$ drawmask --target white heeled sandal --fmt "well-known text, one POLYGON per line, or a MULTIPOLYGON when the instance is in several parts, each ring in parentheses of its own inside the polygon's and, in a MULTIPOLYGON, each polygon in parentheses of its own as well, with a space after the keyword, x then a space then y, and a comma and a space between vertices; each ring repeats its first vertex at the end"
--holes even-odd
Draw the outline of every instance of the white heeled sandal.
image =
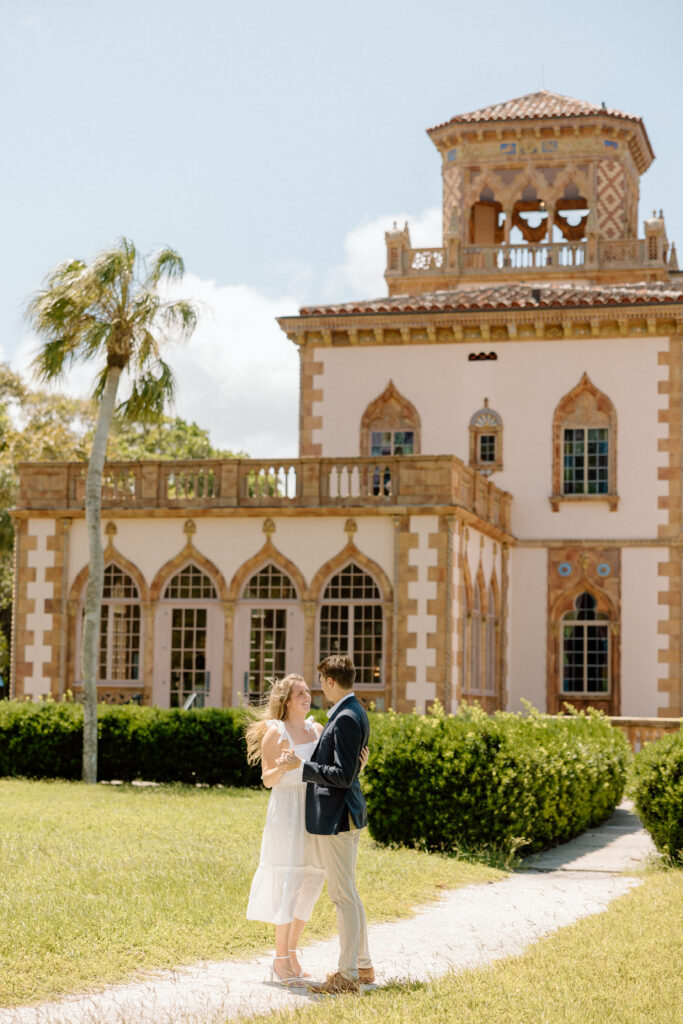
POLYGON ((271 983, 279 984, 286 987, 294 983, 298 980, 298 976, 294 976, 283 978, 275 971, 275 963, 279 960, 286 960, 291 965, 289 955, 286 956, 275 956, 270 969, 270 977, 271 983))
POLYGON ((288 952, 290 955, 293 951, 296 955, 300 965, 299 973, 294 975, 294 979, 303 979, 310 978, 312 975, 304 973, 303 968, 303 955, 299 949, 289 949, 288 952))

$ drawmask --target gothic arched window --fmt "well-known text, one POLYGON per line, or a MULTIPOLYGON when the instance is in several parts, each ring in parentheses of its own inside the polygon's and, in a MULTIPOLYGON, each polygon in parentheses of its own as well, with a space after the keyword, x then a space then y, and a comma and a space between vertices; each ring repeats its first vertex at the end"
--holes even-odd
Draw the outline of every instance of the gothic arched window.
POLYGON ((169 707, 182 707, 189 698, 193 698, 197 707, 205 706, 210 690, 211 682, 210 662, 211 658, 211 609, 219 603, 215 585, 208 575, 193 563, 189 563, 170 579, 163 594, 163 601, 171 603, 170 640, 170 684, 169 707))
POLYGON ((240 601, 246 604, 243 612, 248 613, 248 625, 244 623, 249 635, 248 668, 245 673, 244 694, 248 703, 258 702, 267 690, 269 679, 282 678, 288 672, 288 653, 292 645, 291 628, 291 611, 298 598, 296 587, 290 577, 273 563, 268 563, 249 579, 242 592, 240 601))
POLYGON ((383 392, 366 409, 361 422, 360 452, 363 457, 380 457, 416 454, 420 453, 420 418, 415 406, 398 391, 391 380, 383 392))
POLYGON ((608 397, 593 385, 585 372, 578 385, 561 400, 556 409, 553 420, 553 488, 551 504, 554 511, 558 510, 562 500, 607 500, 611 511, 617 508, 616 455, 616 410, 608 397))
POLYGON ((469 617, 469 669, 467 683, 467 694, 478 697, 482 695, 484 682, 482 672, 482 599, 480 581, 478 580, 474 584, 472 606, 469 617))
POLYGON ((567 694, 607 694, 610 690, 609 625, 609 616, 603 612, 598 611, 596 598, 585 590, 576 597, 573 610, 564 614, 561 620, 561 691, 567 694))
POLYGON ((383 685, 383 647, 384 625, 382 600, 379 588, 373 578, 356 564, 352 562, 332 576, 324 590, 321 601, 319 619, 319 656, 320 660, 331 654, 348 654, 352 659, 356 668, 356 686, 362 687, 383 685))
POLYGON ((139 590, 133 578, 113 562, 105 568, 100 626, 98 669, 98 682, 134 683, 140 681, 141 641, 141 608, 139 590))
POLYGON ((498 639, 499 625, 497 613, 497 605, 495 591, 492 583, 488 588, 485 630, 485 658, 484 691, 486 695, 495 696, 497 692, 498 676, 498 639))

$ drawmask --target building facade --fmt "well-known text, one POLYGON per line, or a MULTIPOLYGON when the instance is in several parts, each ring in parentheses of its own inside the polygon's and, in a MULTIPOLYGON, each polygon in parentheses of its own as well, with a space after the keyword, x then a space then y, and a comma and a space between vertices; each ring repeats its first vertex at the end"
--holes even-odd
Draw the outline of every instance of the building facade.
MULTIPOLYGON (((676 717, 681 715, 681 357, 683 286, 661 213, 645 221, 644 237, 638 238, 639 177, 655 158, 641 119, 544 91, 454 118, 428 132, 440 155, 443 179, 443 239, 440 248, 414 249, 407 226, 387 232, 386 298, 307 308, 278 322, 300 353, 300 456, 296 459, 129 463, 107 466, 103 497, 106 573, 100 649, 101 698, 180 706, 189 702, 223 707, 258 698, 271 676, 301 670, 316 691, 316 661, 335 650, 351 653, 358 667, 358 691, 365 702, 406 711, 440 700, 450 711, 463 701, 516 710, 523 699, 553 713, 567 702, 629 717, 676 717)), ((80 627, 87 574, 82 464, 23 465, 17 509, 13 686, 15 695, 36 698, 79 688, 80 627)))

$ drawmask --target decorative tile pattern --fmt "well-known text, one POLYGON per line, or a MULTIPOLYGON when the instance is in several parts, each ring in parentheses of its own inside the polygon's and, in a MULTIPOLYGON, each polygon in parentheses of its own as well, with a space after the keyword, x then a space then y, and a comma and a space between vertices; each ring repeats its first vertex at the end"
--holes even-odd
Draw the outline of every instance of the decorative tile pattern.
POLYGON ((610 239, 623 238, 625 231, 625 206, 626 188, 624 168, 622 164, 615 160, 602 160, 598 163, 597 178, 597 203, 598 231, 601 238, 610 239))
POLYGON ((458 166, 445 166, 443 172, 443 236, 450 230, 462 238, 462 172, 458 166))

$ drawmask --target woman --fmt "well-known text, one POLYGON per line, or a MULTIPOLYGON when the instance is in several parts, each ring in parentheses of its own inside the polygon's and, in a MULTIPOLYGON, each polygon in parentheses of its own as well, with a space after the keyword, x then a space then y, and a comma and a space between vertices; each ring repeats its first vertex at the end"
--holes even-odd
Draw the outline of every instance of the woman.
POLYGON ((291 747, 305 761, 312 752, 323 728, 308 715, 311 705, 310 691, 302 676, 291 674, 272 684, 266 705, 246 730, 247 754, 250 763, 261 761, 263 784, 271 790, 261 848, 260 862, 252 883, 246 919, 267 921, 275 925, 275 957, 272 968, 272 979, 285 984, 303 975, 297 955, 298 941, 323 886, 324 873, 315 836, 309 835, 305 828, 305 785, 301 780, 301 767, 293 770, 280 762, 282 751, 291 747))
MULTIPOLYGON (((323 887, 324 873, 316 836, 309 834, 305 827, 305 802, 306 784, 301 781, 302 765, 286 765, 281 758, 284 750, 293 749, 302 762, 308 759, 316 745, 323 727, 310 716, 311 696, 306 681, 299 675, 291 674, 272 684, 267 702, 246 729, 248 763, 262 762, 262 783, 271 790, 261 848, 260 862, 252 883, 246 918, 275 924, 275 956, 271 972, 272 980, 287 985, 304 976, 297 954, 298 942, 323 887)), ((363 750, 361 767, 367 759, 367 750, 363 750)))

